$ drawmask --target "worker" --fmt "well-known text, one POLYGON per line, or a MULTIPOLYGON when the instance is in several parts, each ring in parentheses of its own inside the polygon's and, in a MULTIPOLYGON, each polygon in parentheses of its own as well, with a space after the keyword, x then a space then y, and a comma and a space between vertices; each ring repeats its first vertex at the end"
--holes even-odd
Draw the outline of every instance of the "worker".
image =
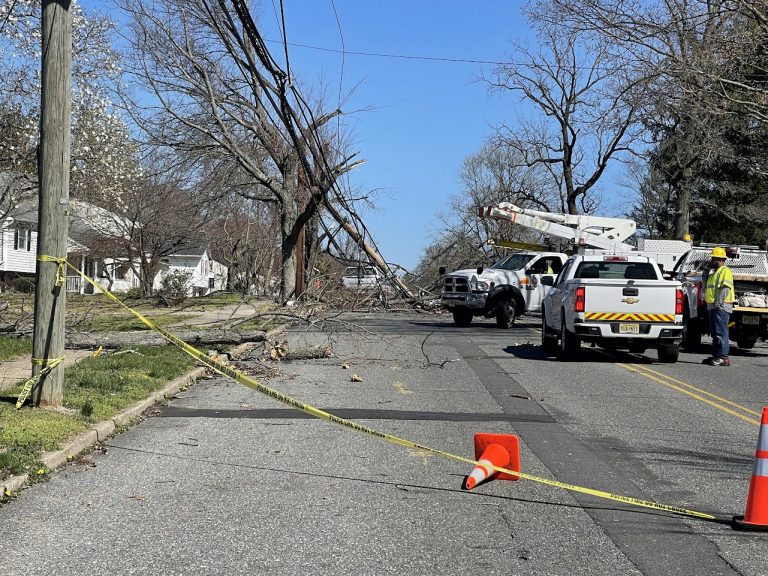
POLYGON ((734 281, 732 272, 725 264, 727 257, 725 250, 721 247, 715 247, 710 254, 711 266, 705 281, 705 301, 707 306, 710 332, 712 339, 712 356, 704 360, 703 363, 714 366, 730 366, 729 351, 729 321, 735 299, 734 281))

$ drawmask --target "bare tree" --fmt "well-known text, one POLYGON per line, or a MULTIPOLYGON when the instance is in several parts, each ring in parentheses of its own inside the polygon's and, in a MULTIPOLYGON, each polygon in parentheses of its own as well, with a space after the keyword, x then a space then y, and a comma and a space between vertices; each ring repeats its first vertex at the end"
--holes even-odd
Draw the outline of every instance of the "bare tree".
POLYGON ((590 41, 587 37, 552 24, 540 26, 538 51, 532 51, 519 46, 515 52, 516 63, 498 65, 492 78, 485 79, 493 89, 512 92, 520 96, 519 120, 515 126, 503 125, 497 131, 498 142, 515 150, 522 160, 525 167, 545 172, 549 180, 549 189, 559 197, 559 210, 574 214, 591 210, 595 207, 594 189, 610 162, 631 151, 637 137, 636 120, 641 84, 634 81, 621 60, 610 54, 604 45, 590 41))
POLYGON ((246 198, 275 203, 280 219, 282 265, 281 297, 284 302, 294 294, 296 264, 295 250, 302 229, 326 201, 337 180, 357 164, 336 138, 329 138, 329 121, 341 115, 341 110, 324 110, 320 99, 311 105, 298 93, 295 79, 281 69, 269 52, 244 1, 206 0, 119 0, 119 4, 130 16, 131 72, 155 98, 156 107, 143 106, 146 113, 136 119, 154 144, 196 153, 201 159, 209 156, 226 157, 228 163, 239 170, 246 198))
POLYGON ((720 2, 705 0, 670 0, 651 2, 632 2, 625 0, 542 0, 532 6, 537 19, 593 36, 626 61, 628 66, 647 79, 651 87, 641 117, 654 144, 653 153, 663 161, 660 165, 668 184, 672 186, 675 199, 674 236, 680 239, 689 232, 691 208, 698 189, 702 187, 701 166, 722 153, 722 116, 748 113, 758 123, 768 120, 768 69, 765 49, 768 44, 768 23, 763 0, 727 0, 720 2))

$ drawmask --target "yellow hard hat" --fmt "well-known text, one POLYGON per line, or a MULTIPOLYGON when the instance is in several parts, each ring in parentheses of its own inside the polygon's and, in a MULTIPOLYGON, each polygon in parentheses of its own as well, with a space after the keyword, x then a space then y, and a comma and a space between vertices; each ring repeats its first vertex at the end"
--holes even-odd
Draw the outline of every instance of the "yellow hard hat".
POLYGON ((724 248, 720 247, 715 247, 712 251, 710 256, 711 258, 722 259, 726 259, 727 257, 724 248))

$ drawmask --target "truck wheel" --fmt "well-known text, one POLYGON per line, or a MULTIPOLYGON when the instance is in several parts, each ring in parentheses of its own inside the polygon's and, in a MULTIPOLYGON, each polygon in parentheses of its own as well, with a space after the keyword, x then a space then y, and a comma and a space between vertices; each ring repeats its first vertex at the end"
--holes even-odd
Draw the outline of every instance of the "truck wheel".
POLYGON ((471 312, 467 310, 458 309, 453 311, 453 318, 454 322, 457 327, 469 327, 471 324, 473 316, 471 312))
POLYGON ((564 318, 563 319, 561 325, 561 330, 559 339, 558 358, 563 361, 571 360, 575 359, 579 352, 581 347, 581 340, 574 334, 570 333, 567 329, 564 318))
POLYGON ((516 312, 514 302, 511 300, 504 300, 499 303, 496 312, 496 325, 500 328, 507 329, 514 324, 516 317, 516 312))
POLYGON ((693 319, 690 318, 686 306, 686 311, 684 314, 683 336, 682 345, 687 351, 695 351, 700 347, 702 338, 701 321, 699 318, 693 319))
POLYGON ((737 341, 738 348, 745 349, 752 349, 756 343, 757 339, 756 335, 749 335, 745 336, 741 336, 737 341))
POLYGON ((545 352, 552 353, 557 351, 558 343, 557 338, 548 327, 546 323, 546 317, 542 309, 542 347, 545 352))
POLYGON ((672 345, 659 345, 657 349, 658 358, 660 362, 665 363, 673 363, 677 362, 679 356, 680 348, 676 343, 672 345))

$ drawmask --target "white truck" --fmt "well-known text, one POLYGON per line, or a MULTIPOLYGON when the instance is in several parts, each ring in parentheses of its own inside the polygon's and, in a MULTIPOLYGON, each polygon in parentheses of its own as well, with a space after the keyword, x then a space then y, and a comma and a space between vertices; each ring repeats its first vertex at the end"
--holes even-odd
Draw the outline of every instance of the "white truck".
POLYGON ((543 278, 554 278, 567 258, 565 254, 553 252, 516 252, 499 260, 487 268, 465 269, 446 274, 442 267, 440 273, 444 275, 441 302, 444 307, 451 311, 456 326, 465 327, 471 324, 473 317, 495 318, 497 326, 508 329, 514 322, 517 316, 531 312, 539 312, 546 289, 543 278))
POLYGON ((571 256, 552 284, 552 288, 544 299, 542 314, 542 346, 563 360, 574 359, 579 353, 582 342, 592 342, 601 347, 615 349, 626 349, 635 353, 643 353, 649 347, 656 347, 660 362, 677 362, 683 329, 683 291, 679 282, 664 279, 656 262, 650 257, 631 255, 608 255, 592 254, 571 256))
MULTIPOLYGON (((739 349, 752 349, 758 340, 768 340, 768 303, 765 298, 768 293, 768 256, 765 251, 753 246, 734 246, 726 248, 727 259, 726 264, 733 273, 737 301, 730 319, 729 328, 730 340, 734 341, 739 349)), ((673 271, 672 276, 682 283, 684 292, 684 316, 685 328, 683 338, 683 347, 693 350, 698 349, 703 334, 709 334, 708 319, 702 284, 705 272, 710 263, 710 254, 713 246, 702 245, 690 249, 679 261, 673 271)))

